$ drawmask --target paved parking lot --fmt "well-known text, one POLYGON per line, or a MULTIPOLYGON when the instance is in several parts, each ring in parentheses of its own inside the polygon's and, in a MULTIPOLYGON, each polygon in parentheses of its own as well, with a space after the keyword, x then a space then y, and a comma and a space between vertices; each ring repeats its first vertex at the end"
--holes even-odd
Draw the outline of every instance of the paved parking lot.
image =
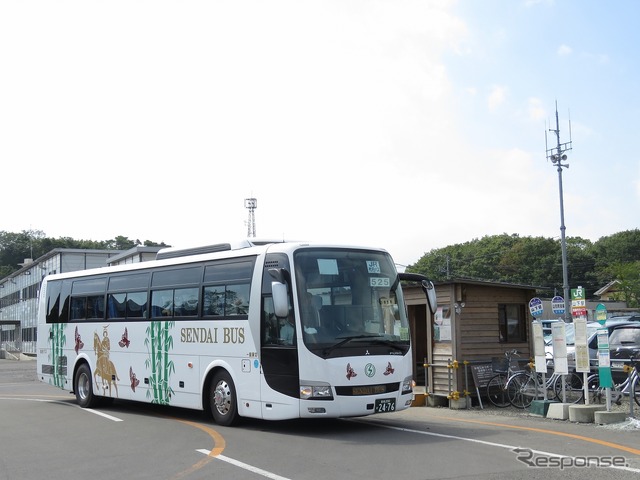
MULTIPOLYGON (((0 359, 0 385, 27 383, 37 382, 36 361, 34 357, 24 357, 20 361, 0 359)), ((409 409, 409 415, 412 411, 419 416, 424 410, 434 412, 439 411, 456 412, 460 415, 469 414, 484 416, 497 422, 500 417, 515 417, 530 418, 531 416, 527 410, 522 410, 512 407, 498 408, 485 401, 483 409, 478 406, 463 410, 451 410, 445 407, 439 408, 420 406, 409 409)), ((640 408, 634 405, 635 418, 628 417, 625 421, 618 424, 608 425, 607 428, 618 429, 635 429, 640 430, 640 408)), ((629 412, 630 408, 628 399, 624 399, 620 405, 612 404, 612 411, 629 412)), ((540 418, 541 422, 554 424, 559 420, 540 418)), ((60 390, 61 395, 68 393, 60 390)), ((70 393, 69 398, 74 397, 70 393)))

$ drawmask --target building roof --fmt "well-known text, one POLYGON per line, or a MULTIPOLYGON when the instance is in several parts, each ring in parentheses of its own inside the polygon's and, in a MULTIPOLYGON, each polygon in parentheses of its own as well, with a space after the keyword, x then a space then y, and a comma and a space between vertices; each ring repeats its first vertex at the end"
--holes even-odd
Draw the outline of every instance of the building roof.
POLYGON ((594 295, 598 296, 602 296, 604 294, 611 292, 612 290, 614 291, 618 290, 613 288, 615 284, 620 284, 619 280, 613 280, 595 292, 594 291, 594 295))

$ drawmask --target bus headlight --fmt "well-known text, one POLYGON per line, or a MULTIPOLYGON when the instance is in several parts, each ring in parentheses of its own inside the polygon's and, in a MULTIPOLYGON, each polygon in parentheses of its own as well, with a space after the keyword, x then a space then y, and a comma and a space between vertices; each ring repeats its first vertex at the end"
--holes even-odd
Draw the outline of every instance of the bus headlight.
POLYGON ((331 387, 329 384, 312 385, 306 384, 308 385, 300 385, 300 399, 325 400, 332 400, 333 398, 331 387))
POLYGON ((411 376, 408 376, 403 380, 401 394, 407 394, 412 392, 413 390, 413 380, 411 376))

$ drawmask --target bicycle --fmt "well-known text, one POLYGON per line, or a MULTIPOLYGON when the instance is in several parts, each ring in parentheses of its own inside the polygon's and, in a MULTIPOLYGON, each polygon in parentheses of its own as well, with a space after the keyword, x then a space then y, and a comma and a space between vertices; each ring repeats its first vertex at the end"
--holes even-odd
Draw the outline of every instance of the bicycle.
MULTIPOLYGON (((614 384, 611 390, 611 401, 619 405, 621 404, 622 397, 625 395, 631 396, 632 392, 636 404, 640 407, 640 349, 635 349, 630 353, 631 372, 624 381, 618 384, 614 384)), ((600 387, 599 376, 597 372, 588 377, 587 381, 590 400, 594 403, 602 403, 603 398, 606 398, 605 394, 606 388, 600 387)))
POLYGON ((584 393, 582 388, 583 384, 582 378, 579 374, 572 372, 567 375, 559 374, 554 372, 549 378, 542 379, 542 375, 535 371, 530 363, 530 371, 517 373, 507 380, 506 388, 509 401, 514 407, 522 409, 529 407, 535 398, 544 398, 546 389, 548 399, 552 400, 556 399, 563 400, 562 389, 564 376, 565 390, 564 401, 568 403, 578 403, 583 399, 584 393))
POLYGON ((487 397, 492 404, 497 407, 502 408, 508 407, 511 403, 509 400, 506 388, 507 382, 510 377, 519 370, 513 368, 512 361, 512 356, 519 356, 518 351, 514 350, 504 351, 504 358, 500 357, 496 357, 492 359, 492 370, 497 373, 488 381, 486 388, 486 393, 487 397))
MULTIPOLYGON (((572 372, 565 376, 565 397, 564 402, 574 404, 584 401, 584 376, 580 373, 572 372)), ((555 398, 558 400, 563 401, 562 392, 562 379, 559 375, 554 384, 554 388, 555 398)))

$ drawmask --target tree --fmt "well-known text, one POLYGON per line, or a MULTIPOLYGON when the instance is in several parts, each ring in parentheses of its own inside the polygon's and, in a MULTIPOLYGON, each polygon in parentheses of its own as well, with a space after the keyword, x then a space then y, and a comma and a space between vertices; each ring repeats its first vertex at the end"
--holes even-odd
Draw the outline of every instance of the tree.
MULTIPOLYGON (((549 296, 563 292, 562 248, 559 239, 539 237, 520 237, 516 234, 487 236, 464 243, 433 250, 427 253, 414 264, 407 267, 407 271, 425 274, 437 282, 453 278, 469 278, 488 281, 516 283, 534 286, 547 291, 549 296)), ((603 285, 612 280, 612 272, 596 268, 603 263, 596 257, 599 251, 590 240, 579 237, 566 237, 569 285, 584 287, 587 292, 595 292, 603 285)), ((608 262, 620 255, 624 258, 633 258, 633 254, 629 254, 629 250, 634 241, 634 234, 615 234, 613 241, 608 236, 600 240, 610 246, 605 249, 613 251, 608 262)))
POLYGON ((600 238, 594 245, 594 257, 596 261, 594 270, 599 284, 605 284, 615 279, 611 277, 612 273, 609 267, 618 263, 630 263, 640 261, 640 229, 635 229, 621 232, 605 237, 600 238))
MULTIPOLYGON (((114 239, 105 241, 83 240, 78 240, 68 237, 52 238, 46 237, 44 232, 37 230, 26 230, 19 233, 0 231, 0 278, 4 278, 20 268, 26 258, 36 259, 57 248, 75 249, 126 250, 142 244, 138 239, 134 241, 125 236, 118 236, 114 239)), ((144 246, 168 246, 164 242, 158 243, 145 239, 144 246)))
POLYGON ((619 281, 619 293, 613 294, 613 299, 626 302, 628 307, 633 308, 640 307, 640 261, 628 263, 617 263, 608 268, 612 277, 619 281))
POLYGON ((45 234, 40 231, 25 231, 18 233, 13 233, 4 231, 0 231, 0 265, 11 268, 10 273, 18 269, 20 264, 27 258, 31 258, 39 253, 39 246, 38 242, 45 234))

